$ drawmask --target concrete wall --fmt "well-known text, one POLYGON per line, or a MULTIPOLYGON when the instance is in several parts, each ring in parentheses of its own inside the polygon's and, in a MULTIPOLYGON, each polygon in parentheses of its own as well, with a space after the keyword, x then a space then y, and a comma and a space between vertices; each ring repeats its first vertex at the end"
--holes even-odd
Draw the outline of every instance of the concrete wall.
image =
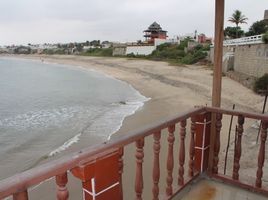
POLYGON ((152 53, 156 48, 155 46, 127 46, 126 51, 126 55, 129 54, 134 53, 132 54, 139 55, 148 55, 152 53))
MULTIPOLYGON (((252 44, 250 45, 242 45, 234 46, 230 47, 226 46, 223 49, 223 72, 227 72, 229 70, 228 69, 232 68, 232 61, 234 70, 235 71, 246 74, 246 75, 256 77, 260 77, 266 73, 268 73, 268 44, 252 44), (229 57, 230 53, 233 53, 234 57, 234 59, 229 57)), ((210 55, 210 59, 213 64, 214 54, 214 48, 211 48, 210 55)))
POLYGON ((126 46, 117 46, 119 47, 114 47, 113 50, 113 56, 121 56, 126 55, 126 46))
POLYGON ((235 50, 234 70, 252 76, 256 77, 260 77, 266 73, 268 73, 268 45, 266 44, 259 44, 255 45, 249 45, 237 46, 235 50))

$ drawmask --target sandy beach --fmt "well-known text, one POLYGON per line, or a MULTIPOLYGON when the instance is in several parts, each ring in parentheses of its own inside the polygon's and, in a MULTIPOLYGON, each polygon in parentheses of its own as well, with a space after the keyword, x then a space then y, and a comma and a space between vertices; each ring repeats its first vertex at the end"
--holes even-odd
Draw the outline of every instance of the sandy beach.
MULTIPOLYGON (((78 66, 88 69, 92 69, 126 82, 131 85, 143 95, 151 99, 145 105, 134 114, 125 119, 120 130, 111 137, 117 137, 123 134, 127 134, 127 132, 141 126, 144 126, 153 122, 179 113, 190 109, 197 105, 211 105, 212 77, 213 71, 207 67, 201 66, 171 66, 165 62, 160 62, 144 60, 117 58, 86 57, 82 56, 52 56, 38 55, 34 56, 19 56, 18 57, 30 59, 37 59, 41 62, 48 62, 78 66)), ((233 104, 236 104, 236 110, 255 112, 261 112, 263 101, 263 97, 256 95, 255 93, 227 77, 223 77, 222 90, 222 108, 231 109, 233 104)), ((223 131, 227 131, 228 127, 229 117, 223 120, 223 131)), ((133 153, 133 146, 126 150, 125 157, 133 153)), ((134 160, 127 164, 126 171, 134 169, 131 164, 134 160)), ((222 138, 223 145, 226 143, 227 133, 222 138)), ((250 121, 244 128, 251 126, 254 121, 250 121)), ((151 172, 149 164, 144 171, 151 172)), ((79 146, 74 146, 72 150, 79 149, 79 146)), ((151 148, 150 140, 146 148, 151 148)), ((166 145, 164 142, 162 145, 164 150, 166 145)), ((134 174, 132 174, 130 179, 134 179, 134 174)), ((51 186, 46 187, 51 189, 51 186)))

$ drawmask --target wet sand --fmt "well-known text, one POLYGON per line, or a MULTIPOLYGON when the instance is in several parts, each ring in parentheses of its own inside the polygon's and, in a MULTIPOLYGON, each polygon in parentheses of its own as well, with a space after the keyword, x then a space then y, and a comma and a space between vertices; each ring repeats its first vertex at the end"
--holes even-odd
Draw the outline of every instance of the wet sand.
MULTIPOLYGON (((186 111, 197 105, 211 105, 211 100, 212 70, 203 66, 171 66, 164 62, 159 62, 143 60, 116 58, 84 57, 82 56, 18 56, 22 58, 35 59, 46 62, 50 62, 78 66, 99 71, 118 79, 128 82, 144 96, 151 98, 143 107, 134 114, 125 119, 121 128, 118 132, 114 134, 112 138, 118 137, 123 134, 138 127, 144 126, 167 117, 176 115, 180 112, 186 111)), ((253 92, 227 77, 223 77, 222 90, 222 107, 231 109, 234 103, 237 110, 258 112, 262 109, 263 98, 253 93, 253 92)), ((135 165, 134 146, 131 145, 125 149, 125 157, 129 158, 125 165, 125 173, 132 172, 124 181, 127 183, 133 182, 134 178, 135 165)), ((152 156, 148 156, 151 158, 146 158, 144 166, 146 175, 147 173, 151 180, 151 163, 152 156)), ((145 153, 152 155, 152 140, 149 138, 146 142, 145 149, 145 153)), ((71 152, 79 149, 88 143, 88 141, 81 141, 79 145, 75 145, 67 150, 71 152)), ((229 119, 227 116, 223 122, 223 132, 227 133, 229 119)), ((71 181, 69 186, 72 192, 77 186, 77 181, 71 181)), ((162 155, 166 154, 167 146, 167 142, 162 142, 162 155)), ((54 186, 44 184, 42 191, 51 190, 54 186)), ((225 146, 227 138, 227 134, 222 134, 222 145, 225 146)), ((150 181, 146 179, 145 187, 150 190, 150 181)), ((130 195, 133 194, 133 183, 131 188, 126 188, 130 195)), ((36 198, 41 194, 33 191, 32 196, 36 198)), ((166 141, 166 131, 164 131, 162 141, 166 141)), ((41 199, 51 199, 43 195, 41 199)), ((163 177, 162 182, 165 182, 165 177, 163 177)), ((250 126, 252 122, 245 126, 250 126)), ((77 192, 71 194, 78 195, 77 192)), ((174 171, 178 170, 175 167, 174 171)))

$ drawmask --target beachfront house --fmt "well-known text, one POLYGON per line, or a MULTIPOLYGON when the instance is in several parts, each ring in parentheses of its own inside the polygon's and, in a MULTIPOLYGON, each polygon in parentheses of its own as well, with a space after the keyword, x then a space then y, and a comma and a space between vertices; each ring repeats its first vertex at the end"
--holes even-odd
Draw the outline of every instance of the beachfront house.
MULTIPOLYGON (((212 106, 195 107, 184 113, 179 113, 174 117, 162 120, 130 131, 129 133, 96 146, 81 150, 76 153, 18 174, 4 180, 0 181, 0 199, 10 196, 17 200, 25 200, 29 198, 33 187, 48 179, 55 181, 55 199, 66 200, 70 195, 69 190, 75 187, 68 185, 68 178, 76 177, 81 183, 81 187, 76 189, 83 194, 82 198, 87 200, 126 199, 175 199, 257 199, 267 199, 268 194, 267 175, 267 164, 266 145, 268 122, 268 115, 221 109, 221 89, 223 45, 224 0, 215 0, 216 6, 214 54, 214 65, 212 99, 212 106), (244 128, 245 122, 250 119, 261 120, 260 140, 254 147, 259 149, 254 158, 249 161, 242 142, 249 134, 257 134, 253 132, 245 133, 244 128), (233 118, 236 125, 234 147, 231 154, 226 159, 218 154, 222 147, 221 138, 227 134, 221 130, 225 117, 233 118), (240 167, 244 158, 247 163, 252 163, 252 169, 243 172, 240 167), (130 175, 135 175, 135 180, 132 184, 129 180, 130 175), (165 141, 168 145, 166 150, 160 147, 165 141), (123 167, 127 164, 131 165, 130 171, 123 167), (144 168, 144 163, 149 163, 147 169, 144 168), (225 169, 227 159, 231 160, 225 169), (124 156, 124 151, 128 151, 128 156, 124 156), (130 195, 134 190, 134 198, 130 195)), ((50 180, 49 186, 53 187, 50 180)))

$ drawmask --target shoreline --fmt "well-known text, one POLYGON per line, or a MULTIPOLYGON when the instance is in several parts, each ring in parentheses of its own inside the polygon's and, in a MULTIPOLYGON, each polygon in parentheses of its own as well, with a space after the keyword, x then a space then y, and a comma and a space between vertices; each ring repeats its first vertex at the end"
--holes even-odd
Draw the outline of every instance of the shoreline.
MULTIPOLYGON (((195 106, 204 105, 210 105, 211 99, 212 70, 202 66, 186 66, 181 67, 175 66, 171 66, 165 62, 129 59, 125 58, 115 58, 60 55, 5 55, 2 57, 8 57, 18 59, 27 59, 53 64, 60 64, 72 67, 77 67, 83 70, 92 70, 114 79, 124 82, 134 89, 141 95, 150 100, 143 102, 143 105, 132 114, 125 117, 119 129, 112 134, 111 139, 127 133, 132 130, 138 127, 147 125, 160 120, 177 115, 178 113, 187 111, 195 106)), ((236 105, 236 109, 241 111, 256 112, 261 112, 263 98, 247 88, 227 77, 223 77, 222 92, 222 107, 230 110, 234 102, 236 105)), ((64 151, 67 153, 78 151, 83 147, 91 145, 80 140, 77 145, 73 145, 64 151)), ((97 140, 99 144, 102 142, 97 140)))
MULTIPOLYGON (((203 66, 186 66, 181 67, 175 66, 171 66, 165 62, 119 58, 94 57, 67 55, 9 55, 8 57, 20 59, 28 59, 48 63, 61 64, 73 67, 77 67, 86 70, 92 70, 107 76, 124 82, 128 84, 144 97, 151 100, 143 102, 143 106, 130 115, 124 118, 120 128, 112 134, 111 138, 117 137, 141 126, 147 125, 165 118, 174 116, 180 112, 184 112, 196 106, 203 105, 211 105, 212 77, 213 71, 203 66)), ((228 109, 232 108, 234 102, 236 105, 236 109, 241 111, 256 112, 261 112, 263 98, 239 83, 227 77, 223 77, 222 84, 222 107, 228 109)), ((68 153, 78 151, 84 146, 89 144, 80 140, 79 143, 82 145, 74 145, 64 151, 68 153)))
MULTIPOLYGON (((211 105, 211 99, 212 71, 202 66, 187 66, 185 67, 171 66, 164 62, 118 58, 85 57, 83 56, 54 56, 41 55, 36 56, 32 55, 25 55, 21 56, 8 56, 15 58, 20 58, 44 61, 44 62, 61 64, 80 67, 96 71, 125 82, 129 84, 142 95, 152 100, 143 103, 145 104, 133 114, 125 118, 119 130, 113 134, 112 138, 120 137, 120 135, 128 133, 129 131, 165 118, 173 116, 181 112, 186 111, 192 108, 196 105, 211 105)), ((236 103, 237 110, 253 112, 260 112, 262 106, 263 98, 255 94, 250 90, 227 77, 223 77, 222 102, 222 107, 230 109, 233 103, 236 103)), ((83 145, 88 144, 88 141, 79 141, 78 145, 74 145, 65 151, 65 153, 79 151, 83 145)), ((228 119, 224 119, 222 131, 228 130, 228 119)), ((75 188, 77 188, 78 181, 74 180, 69 183, 75 188)), ((41 188, 45 187, 49 191, 52 187, 45 183, 41 188)), ((227 138, 224 134, 222 140, 223 146, 226 142, 227 138)), ((133 152, 126 151, 125 155, 130 156, 133 152)), ((131 171, 134 166, 128 166, 127 171, 131 171)), ((167 144, 163 143, 164 149, 167 144)), ((42 188, 42 193, 44 193, 42 188)))

